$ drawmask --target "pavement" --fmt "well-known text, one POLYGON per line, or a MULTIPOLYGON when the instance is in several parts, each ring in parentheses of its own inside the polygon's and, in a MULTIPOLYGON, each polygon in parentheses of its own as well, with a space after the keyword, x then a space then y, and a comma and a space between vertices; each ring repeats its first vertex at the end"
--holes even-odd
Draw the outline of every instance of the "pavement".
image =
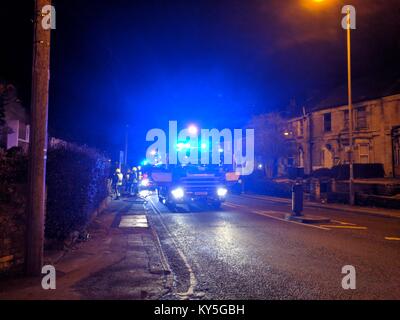
POLYGON ((66 252, 46 252, 45 263, 54 265, 57 273, 56 282, 56 290, 43 290, 41 286, 41 277, 33 278, 19 277, 0 282, 0 299, 44 299, 48 300, 63 299, 159 299, 171 291, 172 279, 168 267, 160 249, 158 239, 147 222, 147 213, 144 208, 144 203, 143 199, 125 198, 110 203, 107 209, 98 216, 89 228, 90 239, 85 242, 79 243, 66 252))

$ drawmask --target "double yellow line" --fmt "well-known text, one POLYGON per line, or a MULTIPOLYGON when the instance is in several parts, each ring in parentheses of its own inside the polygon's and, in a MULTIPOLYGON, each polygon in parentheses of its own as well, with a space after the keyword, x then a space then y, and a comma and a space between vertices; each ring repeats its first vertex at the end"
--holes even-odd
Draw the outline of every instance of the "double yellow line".
POLYGON ((346 229, 363 230, 367 230, 367 227, 358 226, 344 225, 319 225, 322 227, 332 228, 341 229, 346 229))
POLYGON ((400 237, 385 237, 385 240, 394 241, 400 241, 400 237))

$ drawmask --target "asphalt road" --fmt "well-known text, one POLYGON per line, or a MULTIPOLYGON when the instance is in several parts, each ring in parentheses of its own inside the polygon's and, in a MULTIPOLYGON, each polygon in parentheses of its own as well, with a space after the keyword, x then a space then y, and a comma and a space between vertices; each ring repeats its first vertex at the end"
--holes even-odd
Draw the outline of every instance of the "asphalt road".
POLYGON ((265 199, 231 195, 219 211, 212 211, 203 207, 181 207, 174 213, 160 203, 155 196, 150 196, 148 205, 153 207, 152 213, 148 216, 149 222, 158 235, 163 251, 175 278, 175 286, 172 294, 163 298, 167 299, 346 299, 400 299, 400 241, 385 239, 400 237, 400 219, 379 217, 315 208, 305 208, 305 214, 328 217, 333 220, 329 224, 305 225, 284 220, 284 214, 290 212, 289 204, 274 203, 265 199), (342 268, 346 265, 353 265, 356 271, 356 290, 343 290, 342 285, 342 268))

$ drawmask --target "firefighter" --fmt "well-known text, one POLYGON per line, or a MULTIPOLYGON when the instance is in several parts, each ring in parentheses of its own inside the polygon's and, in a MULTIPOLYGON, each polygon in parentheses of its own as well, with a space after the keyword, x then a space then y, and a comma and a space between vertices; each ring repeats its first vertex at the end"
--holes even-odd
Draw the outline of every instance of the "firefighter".
POLYGON ((120 198, 121 194, 121 190, 123 183, 123 174, 121 173, 121 169, 117 168, 113 177, 113 184, 115 192, 116 197, 114 198, 117 200, 120 198))
POLYGON ((138 191, 138 171, 136 167, 134 167, 132 168, 131 179, 131 195, 137 195, 138 191))
POLYGON ((130 169, 128 169, 125 175, 125 193, 131 194, 129 193, 131 193, 132 181, 132 173, 130 169))

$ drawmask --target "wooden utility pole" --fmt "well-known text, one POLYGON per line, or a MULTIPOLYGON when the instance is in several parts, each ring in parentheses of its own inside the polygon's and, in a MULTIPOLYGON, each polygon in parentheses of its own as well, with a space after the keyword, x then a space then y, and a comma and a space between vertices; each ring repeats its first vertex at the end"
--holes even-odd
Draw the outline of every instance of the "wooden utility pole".
POLYGON ((45 187, 47 147, 48 98, 49 82, 50 42, 50 37, 51 29, 44 29, 42 23, 43 18, 42 11, 43 6, 51 5, 51 0, 35 0, 33 59, 31 103, 31 134, 30 149, 29 182, 28 217, 27 232, 26 261, 26 272, 30 275, 40 275, 43 262, 43 254, 46 194, 45 187))

